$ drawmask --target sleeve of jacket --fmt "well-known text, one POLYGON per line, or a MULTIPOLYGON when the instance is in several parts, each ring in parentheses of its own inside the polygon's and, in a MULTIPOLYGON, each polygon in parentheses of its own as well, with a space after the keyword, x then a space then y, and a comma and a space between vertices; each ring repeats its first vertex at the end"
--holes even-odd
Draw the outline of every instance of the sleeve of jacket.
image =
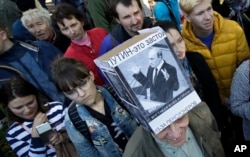
POLYGON ((238 67, 238 68, 234 74, 234 75, 231 86, 231 92, 230 101, 231 101, 230 105, 232 113, 243 118, 250 120, 250 106, 249 95, 250 91, 249 84, 249 60, 244 62, 238 67))
POLYGON ((238 65, 244 60, 250 57, 249 47, 246 39, 245 34, 241 27, 237 24, 236 28, 237 40, 237 65, 238 65))
POLYGON ((189 125, 196 139, 199 139, 199 137, 202 137, 203 144, 201 141, 196 141, 203 145, 204 150, 205 154, 209 154, 218 157, 223 157, 225 156, 223 147, 222 146, 220 138, 221 137, 215 120, 213 114, 212 116, 211 112, 206 103, 202 102, 195 107, 190 111, 188 113, 190 125, 189 125))
POLYGON ((119 45, 119 42, 113 37, 111 37, 111 34, 109 34, 103 39, 99 52, 99 56, 103 55, 104 54, 115 47, 115 46, 119 45))

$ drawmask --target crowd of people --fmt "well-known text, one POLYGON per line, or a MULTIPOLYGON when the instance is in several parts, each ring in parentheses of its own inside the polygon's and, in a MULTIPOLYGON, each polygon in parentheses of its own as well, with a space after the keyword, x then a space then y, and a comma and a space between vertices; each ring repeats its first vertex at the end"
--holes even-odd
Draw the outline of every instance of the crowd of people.
MULTIPOLYGON (((6 139, 13 152, 18 156, 58 156, 55 147, 61 143, 71 141, 80 157, 201 157, 229 157, 240 156, 234 152, 236 145, 249 144, 250 136, 250 62, 248 23, 242 20, 246 19, 250 4, 250 0, 229 1, 195 0, 63 0, 55 0, 53 9, 49 11, 44 0, 0 0, 0 9, 2 14, 0 20, 0 104, 4 107, 0 117, 6 116, 9 126, 6 132, 6 139), (166 33, 166 37, 186 75, 189 79, 202 102, 157 134, 149 130, 147 125, 139 123, 133 114, 120 100, 114 90, 93 60, 139 34, 139 30, 158 26, 166 33), (45 143, 38 133, 36 127, 47 122, 53 127, 53 133, 50 137, 49 141, 45 143), (221 12, 222 7, 232 10, 238 7, 237 14, 221 12), (146 16, 144 6, 149 6, 153 16, 146 16), (241 21, 229 20, 235 16, 242 16, 241 21), (80 120, 82 126, 76 125, 80 120)), ((150 91, 151 100, 166 102, 174 97, 172 93, 182 86, 177 80, 177 72, 175 68, 162 58, 163 53, 151 48, 148 57, 150 64, 146 76, 141 72, 139 67, 131 68, 135 79, 146 88, 155 89, 150 91), (155 83, 155 79, 162 80, 157 82, 159 89, 153 87, 154 83, 146 84, 146 79, 155 83)))

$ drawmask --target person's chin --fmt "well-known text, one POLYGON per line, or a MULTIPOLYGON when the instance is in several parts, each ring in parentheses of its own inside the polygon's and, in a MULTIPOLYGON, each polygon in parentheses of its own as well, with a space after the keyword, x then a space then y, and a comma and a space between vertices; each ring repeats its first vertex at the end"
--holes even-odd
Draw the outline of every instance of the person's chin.
POLYGON ((132 31, 136 32, 142 29, 142 25, 137 25, 132 27, 132 31))
POLYGON ((83 104, 87 106, 90 106, 94 104, 96 102, 90 97, 88 97, 84 99, 80 102, 83 104))
POLYGON ((27 114, 29 115, 24 115, 24 119, 30 120, 34 119, 36 115, 34 114, 27 114))

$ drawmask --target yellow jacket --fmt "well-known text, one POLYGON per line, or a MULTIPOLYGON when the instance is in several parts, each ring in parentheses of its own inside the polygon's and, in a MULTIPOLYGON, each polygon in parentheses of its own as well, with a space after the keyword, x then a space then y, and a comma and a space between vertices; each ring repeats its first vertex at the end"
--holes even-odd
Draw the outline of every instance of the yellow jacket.
POLYGON ((231 20, 225 19, 218 13, 214 11, 214 35, 211 47, 211 50, 196 37, 193 32, 191 23, 185 21, 183 25, 183 36, 187 47, 187 51, 199 52, 204 57, 216 80, 219 90, 223 103, 229 98, 230 92, 230 87, 234 71, 241 61, 247 59, 250 55, 249 49, 245 35, 241 27, 236 22, 231 20))

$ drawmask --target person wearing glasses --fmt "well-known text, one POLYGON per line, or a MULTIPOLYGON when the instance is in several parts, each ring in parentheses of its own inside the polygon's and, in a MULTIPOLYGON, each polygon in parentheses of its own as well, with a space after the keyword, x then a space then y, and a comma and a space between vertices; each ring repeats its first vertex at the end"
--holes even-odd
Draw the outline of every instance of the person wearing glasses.
POLYGON ((109 92, 107 89, 101 86, 96 86, 94 82, 94 76, 93 72, 88 70, 81 62, 71 58, 57 58, 52 64, 52 75, 55 83, 59 89, 63 92, 65 96, 72 100, 72 102, 69 108, 73 105, 76 105, 77 111, 81 119, 86 122, 91 139, 91 141, 72 125, 73 123, 70 119, 68 111, 65 117, 65 126, 71 140, 74 144, 80 157, 118 157, 122 156, 123 151, 128 140, 137 127, 137 123, 132 117, 116 100, 109 92))

